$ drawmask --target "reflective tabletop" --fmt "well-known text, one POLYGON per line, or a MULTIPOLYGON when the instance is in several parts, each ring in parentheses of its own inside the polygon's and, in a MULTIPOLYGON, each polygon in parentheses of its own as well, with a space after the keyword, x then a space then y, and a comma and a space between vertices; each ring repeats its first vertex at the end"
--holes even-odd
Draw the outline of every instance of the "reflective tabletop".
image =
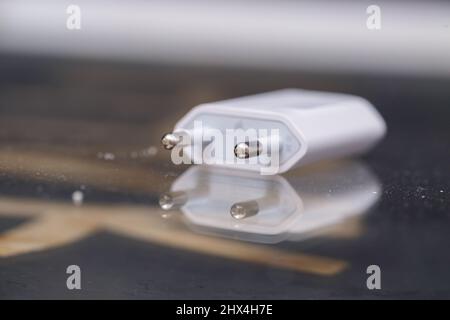
POLYGON ((2 56, 0 62, 0 299, 38 298, 186 299, 209 298, 251 299, 378 298, 450 298, 449 210, 450 98, 449 83, 438 79, 417 79, 354 75, 320 75, 263 71, 184 68, 42 58, 2 56), (287 87, 294 87, 357 94, 369 99, 386 119, 389 134, 376 148, 365 156, 325 162, 295 169, 282 175, 268 176, 202 166, 178 166, 171 163, 170 155, 158 145, 162 134, 169 131, 180 117, 196 104, 287 87), (67 266, 80 266, 82 290, 68 290, 67 285, 67 266), (382 290, 369 290, 368 285, 368 266, 380 267, 382 290))

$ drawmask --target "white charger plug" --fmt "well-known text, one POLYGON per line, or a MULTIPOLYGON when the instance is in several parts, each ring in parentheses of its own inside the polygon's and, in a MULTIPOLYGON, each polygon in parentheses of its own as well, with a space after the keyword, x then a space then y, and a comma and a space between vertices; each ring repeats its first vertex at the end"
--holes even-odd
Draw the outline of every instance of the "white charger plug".
POLYGON ((176 125, 172 133, 164 135, 161 141, 163 146, 177 156, 181 152, 184 163, 207 164, 228 168, 258 171, 264 174, 283 173, 294 167, 322 160, 342 157, 365 152, 385 135, 386 125, 382 117, 367 100, 353 95, 295 89, 285 89, 276 91, 199 105, 186 114, 176 125))

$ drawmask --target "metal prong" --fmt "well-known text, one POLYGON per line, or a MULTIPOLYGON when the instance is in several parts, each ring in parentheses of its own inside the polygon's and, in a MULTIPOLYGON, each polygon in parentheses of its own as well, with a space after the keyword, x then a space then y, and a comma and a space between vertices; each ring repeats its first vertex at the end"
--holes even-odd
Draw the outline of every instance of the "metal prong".
POLYGON ((174 148, 177 144, 179 144, 181 140, 180 136, 173 133, 168 133, 164 135, 161 140, 161 143, 166 150, 170 150, 174 148))
POLYGON ((230 211, 231 216, 236 219, 239 220, 252 216, 256 215, 259 211, 259 206, 257 201, 251 200, 253 201, 248 201, 244 202, 236 203, 231 206, 230 211))
POLYGON ((168 210, 176 209, 180 207, 187 202, 187 193, 183 191, 179 191, 175 192, 171 192, 165 193, 161 195, 159 200, 159 204, 162 209, 167 211, 168 210))
POLYGON ((242 159, 246 159, 257 156, 262 153, 262 146, 260 142, 259 144, 259 141, 254 142, 256 143, 242 142, 237 144, 234 149, 234 153, 237 158, 242 159))

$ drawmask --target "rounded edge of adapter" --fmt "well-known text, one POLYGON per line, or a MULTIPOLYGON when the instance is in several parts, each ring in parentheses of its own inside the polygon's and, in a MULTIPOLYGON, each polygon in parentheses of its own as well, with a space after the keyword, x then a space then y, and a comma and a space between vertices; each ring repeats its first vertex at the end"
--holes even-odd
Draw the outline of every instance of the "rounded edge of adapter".
POLYGON ((387 124, 385 120, 377 108, 370 101, 363 97, 352 95, 350 95, 355 101, 360 102, 368 109, 370 110, 374 117, 378 120, 377 123, 379 126, 379 132, 380 132, 378 140, 379 142, 387 134, 388 130, 387 124))

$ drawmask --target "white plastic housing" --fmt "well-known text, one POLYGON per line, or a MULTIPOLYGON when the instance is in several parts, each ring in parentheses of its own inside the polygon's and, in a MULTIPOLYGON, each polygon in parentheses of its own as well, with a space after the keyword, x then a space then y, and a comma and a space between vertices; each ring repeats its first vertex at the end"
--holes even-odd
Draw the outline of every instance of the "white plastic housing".
MULTIPOLYGON (((225 133, 226 129, 241 128, 245 130, 249 128, 260 129, 279 129, 280 135, 280 150, 278 171, 273 173, 282 173, 293 167, 310 163, 325 159, 337 158, 365 152, 384 136, 386 129, 386 125, 383 119, 373 106, 365 99, 353 95, 294 89, 286 89, 271 92, 210 103, 202 104, 194 108, 176 124, 174 131, 193 129, 195 120, 201 120, 204 127, 218 129, 225 133)), ((218 166, 255 171, 260 171, 262 164, 237 164, 223 163, 218 166)), ((202 154, 194 154, 186 149, 194 163, 205 163, 202 154)), ((231 153, 235 150, 225 150, 225 153, 231 153)))

